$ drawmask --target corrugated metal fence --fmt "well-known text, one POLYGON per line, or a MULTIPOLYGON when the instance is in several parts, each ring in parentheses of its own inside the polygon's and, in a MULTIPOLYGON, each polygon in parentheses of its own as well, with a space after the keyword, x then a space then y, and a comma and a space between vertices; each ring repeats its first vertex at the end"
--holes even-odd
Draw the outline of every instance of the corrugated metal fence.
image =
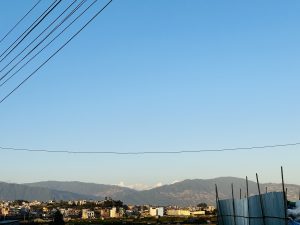
POLYGON ((241 199, 237 199, 217 200, 218 214, 218 224, 221 225, 286 225, 287 221, 285 217, 285 207, 284 196, 283 192, 271 192, 265 194, 253 196, 246 198, 241 199))

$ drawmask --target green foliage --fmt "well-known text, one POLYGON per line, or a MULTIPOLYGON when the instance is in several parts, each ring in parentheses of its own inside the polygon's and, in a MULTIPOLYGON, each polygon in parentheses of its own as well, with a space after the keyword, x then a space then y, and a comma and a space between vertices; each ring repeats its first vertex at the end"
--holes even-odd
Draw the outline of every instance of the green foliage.
POLYGON ((204 208, 208 207, 207 206, 207 204, 203 202, 199 204, 198 203, 197 207, 204 208))
POLYGON ((101 206, 105 207, 106 208, 117 207, 121 207, 123 206, 123 202, 119 200, 106 199, 102 204, 101 206))
POLYGON ((59 210, 58 210, 54 213, 53 218, 53 223, 52 221, 51 225, 65 225, 65 223, 63 219, 63 216, 59 210))

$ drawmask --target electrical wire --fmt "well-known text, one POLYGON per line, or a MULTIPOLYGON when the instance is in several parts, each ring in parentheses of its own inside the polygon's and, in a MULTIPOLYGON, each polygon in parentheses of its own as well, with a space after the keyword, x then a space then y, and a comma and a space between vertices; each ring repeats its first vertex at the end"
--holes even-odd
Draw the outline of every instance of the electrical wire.
MULTIPOLYGON (((31 49, 28 53, 3 75, 0 79, 0 81, 2 80, 15 68, 25 59, 41 44, 54 32, 65 22, 87 1, 88 0, 82 0, 65 18, 48 33, 40 42, 31 49)), ((0 87, 2 86, 9 80, 14 76, 39 54, 64 32, 70 25, 69 25, 61 32, 51 41, 45 46, 36 54, 22 66, 10 77, 1 84, 0 83, 0 87)), ((76 19, 77 20, 79 17, 76 18, 76 19)), ((20 53, 21 54, 24 50, 20 53)), ((37 39, 36 37, 35 41, 37 39)), ((33 42, 29 43, 32 44, 32 43, 33 42)), ((28 47, 27 45, 26 49, 28 47)), ((72 5, 74 2, 71 4, 72 5)))
POLYGON ((0 150, 15 151, 35 152, 54 153, 80 154, 103 154, 124 155, 134 155, 155 154, 174 154, 193 153, 214 152, 240 151, 250 150, 265 149, 270 149, 296 146, 300 145, 300 141, 295 143, 282 144, 270 145, 259 146, 243 147, 230 148, 212 149, 191 150, 173 151, 151 151, 131 152, 109 151, 80 151, 58 150, 36 149, 20 148, 4 147, 0 147, 0 150))
POLYGON ((24 16, 8 31, 0 41, 0 43, 16 28, 31 12, 42 0, 39 0, 24 16))
POLYGON ((58 1, 53 2, 41 16, 36 20, 35 21, 23 34, 19 36, 19 38, 14 41, 0 56, 1 57, 8 51, 9 51, 0 61, 1 62, 18 46, 42 21, 55 9, 62 0, 58 0, 58 1), (10 48, 14 45, 15 45, 12 49, 10 48), (22 40, 19 40, 20 39, 22 40))
MULTIPOLYGON (((0 84, 0 88, 1 87, 6 83, 12 78, 21 70, 36 57, 43 51, 53 42, 63 33, 77 20, 99 0, 95 0, 80 14, 66 27, 58 34, 46 45, 33 56, 25 63, 16 71, 9 77, 3 82, 0 84)), ((4 99, 3 98, 1 102, 0 100, 0 105, 4 99)), ((8 97, 7 95, 5 98, 8 97)), ((54 54, 56 54, 55 52, 54 54)))
MULTIPOLYGON (((0 104, 4 102, 7 98, 24 84, 30 78, 40 69, 48 62, 69 43, 85 28, 103 11, 113 0, 111 0, 103 7, 80 29, 65 43, 56 51, 45 61, 35 70, 28 76, 18 85, 10 92, 3 98, 1 99, 0 104)), ((95 0, 94 3, 97 1, 98 0, 95 0)))
MULTIPOLYGON (((2 71, 4 70, 16 59, 31 45, 42 35, 59 19, 71 6, 72 8, 72 5, 76 3, 77 0, 73 0, 73 2, 53 21, 34 39, 20 52, 11 60, 10 61, 9 63, 0 70, 0 72, 4 72, 2 71)), ((18 65, 18 63, 13 66, 10 71, 18 65)), ((0 80, 1 80, 7 75, 4 75, 4 77, 1 77, 0 80)))

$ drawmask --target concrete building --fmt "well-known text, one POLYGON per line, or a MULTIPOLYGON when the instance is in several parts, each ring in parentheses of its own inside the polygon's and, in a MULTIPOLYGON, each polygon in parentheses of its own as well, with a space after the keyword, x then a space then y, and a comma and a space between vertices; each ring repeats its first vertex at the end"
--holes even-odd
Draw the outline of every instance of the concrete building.
POLYGON ((164 216, 164 208, 162 207, 150 207, 149 210, 149 215, 154 217, 161 216, 161 217, 164 216))
POLYGON ((198 211, 192 211, 191 214, 193 216, 198 216, 205 215, 205 211, 201 210, 196 210, 198 211))
POLYGON ((82 212, 82 219, 94 219, 95 217, 94 211, 92 211, 88 209, 83 209, 82 212))
POLYGON ((191 214, 190 210, 184 209, 168 209, 167 211, 167 215, 170 216, 190 216, 191 214))
POLYGON ((112 218, 116 218, 117 216, 117 211, 116 207, 113 207, 110 211, 110 217, 112 218))
POLYGON ((10 209, 7 207, 2 207, 4 208, 0 208, 0 215, 5 217, 6 216, 9 214, 10 209))
POLYGON ((150 207, 149 210, 149 215, 154 217, 155 215, 156 217, 157 212, 156 208, 152 207, 150 207))
POLYGON ((213 206, 208 206, 204 209, 210 212, 213 212, 215 209, 215 207, 213 206))
POLYGON ((106 218, 110 217, 110 210, 105 208, 106 209, 101 209, 100 211, 100 215, 102 218, 106 218))
POLYGON ((162 207, 158 207, 157 210, 157 216, 161 216, 160 217, 164 216, 164 208, 162 207))

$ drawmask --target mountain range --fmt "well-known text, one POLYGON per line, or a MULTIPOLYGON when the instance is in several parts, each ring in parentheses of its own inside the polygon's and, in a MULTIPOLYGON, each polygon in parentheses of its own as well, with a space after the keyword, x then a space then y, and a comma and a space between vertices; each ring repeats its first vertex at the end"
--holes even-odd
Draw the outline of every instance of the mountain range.
MULTIPOLYGON (((215 184, 217 184, 219 197, 220 199, 231 198, 231 183, 234 187, 234 196, 239 198, 241 188, 241 196, 245 197, 246 184, 244 179, 232 177, 223 177, 212 179, 198 179, 186 180, 169 185, 165 185, 148 190, 139 191, 132 189, 115 185, 109 185, 71 181, 73 182, 50 181, 21 184, 16 184, 0 182, 0 200, 18 200, 16 199, 45 201, 52 200, 76 200, 80 199, 101 200, 106 197, 110 197, 116 200, 120 200, 127 204, 135 204, 139 205, 143 204, 160 205, 164 206, 169 205, 188 206, 204 202, 210 205, 215 205, 215 184)), ((300 185, 286 184, 288 191, 288 199, 293 200, 298 200, 300 185)), ((266 186, 268 191, 282 191, 282 184, 267 183, 259 185, 262 193, 266 192, 266 186)), ((258 190, 256 182, 249 181, 249 195, 257 194, 258 190)))

